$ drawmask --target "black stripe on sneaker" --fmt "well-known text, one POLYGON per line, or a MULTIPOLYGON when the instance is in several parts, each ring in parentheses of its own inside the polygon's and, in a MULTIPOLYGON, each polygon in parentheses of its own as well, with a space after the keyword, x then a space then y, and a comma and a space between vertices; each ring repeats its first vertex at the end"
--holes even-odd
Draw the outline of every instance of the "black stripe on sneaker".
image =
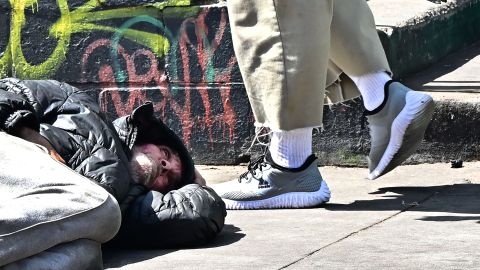
POLYGON ((315 155, 313 154, 309 156, 301 167, 295 168, 287 168, 282 166, 275 163, 272 158, 270 152, 268 152, 265 157, 266 161, 271 164, 272 167, 282 171, 291 172, 299 172, 304 170, 307 168, 317 159, 315 155))
POLYGON ((389 86, 393 83, 399 81, 391 80, 387 82, 384 87, 384 99, 380 106, 375 109, 371 111, 367 110, 364 111, 364 116, 373 115, 381 111, 386 104, 388 100, 388 94, 389 86))

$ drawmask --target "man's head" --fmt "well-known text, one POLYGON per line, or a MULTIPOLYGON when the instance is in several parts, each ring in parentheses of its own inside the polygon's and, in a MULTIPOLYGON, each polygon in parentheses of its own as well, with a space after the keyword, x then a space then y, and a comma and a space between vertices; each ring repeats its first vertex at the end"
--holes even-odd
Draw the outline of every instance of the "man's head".
POLYGON ((181 184, 182 176, 182 162, 178 153, 170 147, 164 145, 146 144, 134 146, 132 150, 132 156, 130 164, 133 174, 133 180, 138 183, 144 185, 150 189, 165 193, 181 184))
POLYGON ((159 119, 154 116, 153 104, 147 103, 133 110, 131 115, 122 117, 114 121, 114 125, 120 138, 126 145, 129 150, 130 167, 132 168, 134 181, 143 184, 151 189, 157 190, 163 193, 195 182, 197 177, 193 161, 188 151, 179 137, 159 119))

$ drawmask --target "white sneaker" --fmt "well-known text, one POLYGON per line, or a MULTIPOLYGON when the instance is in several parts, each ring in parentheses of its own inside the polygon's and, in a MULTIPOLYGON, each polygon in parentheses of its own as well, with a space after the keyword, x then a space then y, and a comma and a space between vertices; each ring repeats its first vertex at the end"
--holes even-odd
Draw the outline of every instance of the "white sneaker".
POLYGON ((318 161, 315 155, 311 155, 301 167, 293 169, 281 167, 273 162, 269 153, 249 165, 248 170, 237 179, 212 186, 212 187, 225 202, 227 209, 258 209, 281 208, 303 208, 316 206, 330 200, 330 191, 326 183, 322 178, 317 166, 318 161))
POLYGON ((392 170, 408 158, 411 154, 415 152, 423 138, 426 129, 431 120, 434 110, 434 101, 429 95, 419 92, 414 91, 398 82, 390 81, 385 86, 385 100, 375 111, 365 111, 369 124, 371 140, 371 149, 369 155, 369 178, 374 179, 392 170))

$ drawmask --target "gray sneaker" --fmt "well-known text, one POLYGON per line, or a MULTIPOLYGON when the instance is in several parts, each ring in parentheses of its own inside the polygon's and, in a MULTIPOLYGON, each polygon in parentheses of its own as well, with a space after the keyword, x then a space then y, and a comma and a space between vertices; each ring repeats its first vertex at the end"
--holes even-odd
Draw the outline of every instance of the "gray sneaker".
POLYGON ((374 179, 390 171, 407 159, 411 154, 415 152, 423 138, 426 129, 431 120, 434 110, 434 101, 429 95, 412 90, 398 82, 390 81, 385 86, 385 101, 375 110, 366 112, 370 130, 371 142, 371 149, 369 155, 369 178, 374 179))
POLYGON ((330 191, 326 183, 322 178, 317 166, 317 159, 315 155, 311 155, 300 168, 292 169, 282 167, 274 163, 269 154, 248 165, 248 171, 243 174, 238 179, 211 186, 225 202, 227 209, 258 209, 281 208, 303 208, 316 206, 322 203, 327 202, 330 198, 330 191))

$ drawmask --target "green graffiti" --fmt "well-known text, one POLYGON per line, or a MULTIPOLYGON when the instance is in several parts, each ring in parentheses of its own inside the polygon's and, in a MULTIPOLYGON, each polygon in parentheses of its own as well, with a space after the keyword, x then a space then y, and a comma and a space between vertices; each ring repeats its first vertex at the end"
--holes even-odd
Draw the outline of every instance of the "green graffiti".
POLYGON ((38 12, 39 9, 37 0, 10 0, 10 4, 12 8, 11 21, 11 28, 9 42, 3 55, 0 55, 0 75, 5 76, 9 67, 12 67, 15 76, 20 78, 37 79, 42 79, 47 78, 55 74, 60 65, 66 60, 66 56, 70 42, 71 35, 75 33, 86 33, 94 31, 101 31, 122 34, 116 34, 116 36, 125 38, 148 48, 159 57, 164 56, 169 49, 170 44, 168 38, 158 34, 132 29, 128 29, 124 27, 119 28, 98 24, 99 21, 127 18, 133 18, 139 16, 145 21, 157 26, 159 12, 168 6, 185 6, 190 5, 190 0, 170 0, 133 7, 128 7, 116 8, 108 10, 98 10, 102 4, 103 0, 91 0, 74 10, 70 11, 67 0, 57 0, 57 5, 60 12, 60 18, 49 28, 49 35, 57 40, 57 45, 46 61, 37 65, 32 65, 28 62, 23 53, 21 47, 21 33, 26 21, 25 14, 25 9, 31 8, 33 12, 38 12))
MULTIPOLYGON (((26 19, 24 9, 28 6, 32 6, 37 2, 34 0, 9 0, 12 8, 12 22, 10 36, 10 47, 12 58, 12 65, 15 75, 22 78, 38 79, 47 77, 51 72, 56 70, 58 63, 65 61, 66 50, 70 41, 70 33, 67 31, 56 33, 57 43, 56 47, 48 59, 44 62, 38 65, 30 65, 24 56, 21 47, 21 32, 26 19)), ((68 4, 64 1, 57 1, 60 12, 62 18, 69 18, 69 13, 68 4)))
MULTIPOLYGON (((138 16, 125 22, 116 32, 112 40, 112 46, 111 53, 113 61, 113 65, 117 82, 124 82, 127 77, 123 70, 122 71, 118 62, 118 48, 121 37, 127 37, 126 35, 130 30, 129 28, 135 24, 142 22, 146 22, 151 24, 157 27, 162 30, 167 37, 165 41, 159 40, 159 44, 163 44, 164 48, 156 48, 166 51, 168 50, 168 39, 172 40, 173 38, 171 32, 165 28, 162 22, 152 17, 148 16, 138 16)), ((156 51, 152 50, 154 53, 156 51)))
POLYGON ((7 46, 5 51, 1 54, 0 55, 0 77, 4 77, 8 75, 8 71, 12 65, 11 62, 11 55, 10 48, 11 47, 7 46))

